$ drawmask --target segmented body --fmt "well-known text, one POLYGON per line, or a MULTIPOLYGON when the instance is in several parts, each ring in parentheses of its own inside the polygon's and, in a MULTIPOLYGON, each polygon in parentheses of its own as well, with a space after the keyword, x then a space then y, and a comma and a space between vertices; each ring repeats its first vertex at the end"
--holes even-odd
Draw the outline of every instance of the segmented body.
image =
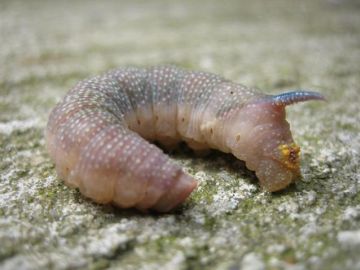
POLYGON ((49 118, 46 135, 48 150, 55 163, 58 174, 68 185, 79 188, 84 195, 100 203, 114 203, 121 207, 135 207, 139 209, 153 208, 159 211, 168 211, 184 201, 196 186, 196 181, 187 174, 156 146, 149 142, 156 140, 168 147, 184 140, 195 150, 213 148, 232 153, 237 157, 245 161, 248 167, 256 172, 262 186, 269 191, 279 190, 295 180, 299 174, 298 155, 299 149, 293 142, 288 124, 285 119, 285 105, 298 101, 323 98, 313 92, 299 92, 274 96, 269 96, 216 75, 202 72, 192 72, 169 66, 147 68, 124 68, 111 71, 99 76, 79 82, 54 109, 49 118))

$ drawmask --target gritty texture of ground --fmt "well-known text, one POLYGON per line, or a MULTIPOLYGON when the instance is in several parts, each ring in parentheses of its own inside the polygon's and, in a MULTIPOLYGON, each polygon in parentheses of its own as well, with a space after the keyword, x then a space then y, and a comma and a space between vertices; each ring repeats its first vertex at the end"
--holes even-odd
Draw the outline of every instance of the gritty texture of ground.
POLYGON ((360 137, 360 6, 358 1, 325 0, 321 1, 143 1, 0 1, 0 269, 290 269, 360 269, 360 171, 359 167, 360 137), (301 87, 319 91, 327 97, 327 102, 311 102, 288 107, 288 117, 295 139, 302 149, 302 180, 281 193, 273 194, 262 192, 253 173, 247 170, 242 163, 231 156, 216 152, 200 158, 187 149, 172 153, 173 159, 198 180, 200 186, 183 205, 172 213, 161 215, 98 205, 84 198, 78 191, 66 187, 56 176, 54 166, 46 152, 43 133, 50 110, 78 80, 121 66, 145 66, 171 63, 186 68, 217 73, 235 81, 273 93, 301 87))

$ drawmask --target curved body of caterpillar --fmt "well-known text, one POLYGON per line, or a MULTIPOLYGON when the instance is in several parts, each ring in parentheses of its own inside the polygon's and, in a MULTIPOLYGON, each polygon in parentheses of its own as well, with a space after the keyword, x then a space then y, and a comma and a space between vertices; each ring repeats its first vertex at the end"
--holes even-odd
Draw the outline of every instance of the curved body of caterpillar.
POLYGON ((299 176, 299 148, 293 141, 289 126, 285 118, 285 106, 292 103, 312 99, 324 99, 321 95, 313 92, 297 91, 274 96, 266 95, 212 74, 201 72, 191 72, 169 66, 146 68, 121 68, 78 83, 53 110, 49 118, 46 133, 47 146, 50 154, 55 163, 58 174, 69 186, 78 187, 83 194, 100 203, 113 203, 123 208, 132 207, 145 210, 150 208, 165 212, 183 202, 197 185, 195 180, 174 163, 158 148, 147 141, 158 141, 166 146, 170 146, 184 140, 193 149, 198 150, 212 148, 227 152, 246 162, 246 166, 255 172, 264 190, 275 191, 285 188, 299 176))

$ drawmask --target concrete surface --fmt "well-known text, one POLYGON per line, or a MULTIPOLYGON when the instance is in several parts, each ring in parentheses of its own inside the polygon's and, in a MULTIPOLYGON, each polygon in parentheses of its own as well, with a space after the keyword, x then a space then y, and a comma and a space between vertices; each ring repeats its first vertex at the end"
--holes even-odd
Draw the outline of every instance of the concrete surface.
POLYGON ((0 265, 1 269, 274 269, 360 269, 360 194, 359 190, 360 110, 360 6, 358 1, 325 0, 321 1, 143 1, 0 1, 0 265), (94 204, 58 180, 53 165, 45 151, 43 132, 50 110, 76 81, 115 67, 127 65, 145 66, 165 63, 217 73, 246 85, 255 86, 269 93, 301 87, 319 91, 327 97, 327 102, 311 102, 288 107, 288 117, 296 141, 302 148, 302 166, 303 180, 281 193, 269 194, 260 191, 253 173, 245 169, 243 162, 215 151, 206 157, 197 157, 185 149, 171 155, 200 182, 199 188, 184 205, 172 213, 163 215, 147 214, 94 204))

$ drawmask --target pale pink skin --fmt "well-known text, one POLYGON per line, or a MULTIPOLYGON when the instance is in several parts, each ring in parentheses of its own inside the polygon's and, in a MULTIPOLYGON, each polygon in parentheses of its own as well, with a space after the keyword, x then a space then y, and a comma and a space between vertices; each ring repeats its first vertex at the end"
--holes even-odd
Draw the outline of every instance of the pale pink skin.
MULTIPOLYGON (((172 163, 166 155, 154 145, 149 143, 135 133, 129 132, 129 134, 119 138, 119 131, 118 127, 109 126, 107 122, 102 120, 91 128, 90 124, 95 121, 90 118, 85 118, 80 121, 70 115, 65 115, 64 119, 53 119, 57 113, 55 109, 51 115, 46 134, 47 147, 51 156, 55 162, 59 177, 63 179, 68 186, 80 188, 81 193, 99 203, 113 203, 122 208, 134 207, 143 210, 151 208, 161 212, 166 212, 174 208, 185 200, 197 185, 195 179, 183 172, 180 167, 172 163), (142 164, 138 168, 134 167, 137 163, 142 164), (152 173, 159 172, 158 177, 152 173), (63 120, 66 125, 60 125, 63 120)), ((166 137, 168 132, 162 133, 158 131, 157 138, 166 137)), ((145 122, 139 126, 149 126, 145 122)), ((131 120, 128 120, 130 126, 131 120)))
POLYGON ((287 156, 283 156, 282 152, 278 149, 280 145, 294 145, 294 143, 289 125, 285 118, 286 115, 284 106, 274 106, 273 104, 261 102, 247 105, 240 111, 232 116, 231 120, 226 123, 225 131, 226 129, 225 144, 231 153, 238 158, 245 161, 248 169, 255 171, 263 189, 271 192, 283 189, 299 178, 300 174, 299 161, 298 153, 294 153, 294 160, 287 156))
POLYGON ((283 189, 300 177, 299 158, 296 152, 296 161, 289 160, 284 157, 279 149, 279 145, 290 145, 294 144, 289 125, 285 118, 285 106, 280 106, 265 102, 257 102, 255 101, 238 110, 231 111, 226 115, 220 119, 216 119, 210 110, 205 111, 201 122, 194 124, 199 127, 196 133, 192 134, 187 133, 183 138, 190 146, 196 150, 201 150, 210 148, 233 154, 237 158, 246 162, 247 168, 255 172, 260 181, 260 184, 263 189, 271 192, 283 189))
MULTIPOLYGON (((161 212, 169 211, 184 201, 197 186, 196 180, 187 174, 158 148, 148 141, 158 141, 166 147, 172 147, 184 140, 193 150, 217 149, 227 153, 231 153, 237 158, 245 161, 247 167, 255 172, 263 189, 271 192, 283 189, 300 177, 298 148, 293 141, 289 126, 285 118, 285 105, 295 102, 304 96, 285 95, 286 99, 282 97, 275 103, 265 95, 225 82, 219 85, 223 90, 215 92, 206 104, 195 108, 185 104, 178 104, 174 101, 166 103, 139 106, 135 111, 129 111, 120 118, 105 108, 101 101, 105 94, 91 90, 80 85, 69 93, 50 115, 46 132, 47 147, 51 157, 55 162, 58 175, 69 186, 79 188, 81 193, 99 203, 112 203, 123 208, 134 207, 141 210, 154 209, 161 212), (219 100, 231 102, 225 95, 229 89, 238 92, 238 100, 244 99, 242 106, 233 108, 220 115, 216 115, 219 100)), ((304 99, 314 99, 312 95, 304 99)))
MULTIPOLYGON (((156 132, 150 128, 145 119, 137 128, 131 116, 127 117, 129 126, 136 132, 145 138, 151 140, 158 139, 166 145, 174 144, 182 140, 188 141, 190 146, 196 150, 212 148, 226 152, 230 152, 240 159, 245 161, 248 168, 255 171, 263 188, 269 191, 279 190, 287 186, 299 176, 299 171, 287 169, 276 156, 276 147, 281 143, 289 143, 293 142, 288 124, 285 119, 285 108, 276 107, 266 104, 253 104, 231 113, 224 119, 215 121, 210 112, 206 111, 202 122, 192 124, 199 125, 198 134, 179 134, 176 127, 182 123, 180 114, 175 122, 172 115, 160 112, 164 108, 159 108, 159 113, 162 117, 161 122, 170 124, 165 128, 156 128, 156 132), (148 127, 142 130, 142 126, 148 127)), ((121 145, 107 149, 106 147, 116 134, 116 129, 107 128, 105 123, 93 129, 94 134, 101 128, 106 135, 103 140, 99 135, 97 140, 92 139, 92 129, 85 133, 77 133, 78 143, 70 146, 65 141, 66 151, 57 146, 61 140, 61 135, 56 139, 52 133, 48 132, 46 137, 48 148, 57 165, 58 174, 69 185, 73 187, 79 187, 82 193, 99 203, 108 203, 112 202, 123 208, 134 207, 143 210, 150 208, 166 212, 184 201, 197 185, 194 179, 179 169, 174 177, 178 179, 171 187, 164 186, 163 182, 150 179, 139 181, 134 180, 132 176, 123 173, 118 164, 119 156, 125 156, 127 140, 122 140, 121 145), (81 152, 86 144, 94 144, 92 151, 104 156, 102 163, 97 160, 97 164, 92 164, 84 153, 81 157, 81 152), (105 185, 98 185, 98 179, 107 179, 102 181, 105 185)), ((134 152, 128 158, 143 158, 140 153, 143 149, 139 148, 134 152)), ((155 160, 147 170, 153 170, 158 167, 155 160)), ((140 173, 145 175, 150 173, 143 168, 140 173)), ((144 178, 138 175, 138 179, 144 178)), ((132 136, 127 136, 132 140, 132 136)), ((137 140, 142 140, 139 136, 137 140)), ((75 125, 72 129, 76 129, 75 125)), ((133 136, 137 136, 134 132, 133 136)))

